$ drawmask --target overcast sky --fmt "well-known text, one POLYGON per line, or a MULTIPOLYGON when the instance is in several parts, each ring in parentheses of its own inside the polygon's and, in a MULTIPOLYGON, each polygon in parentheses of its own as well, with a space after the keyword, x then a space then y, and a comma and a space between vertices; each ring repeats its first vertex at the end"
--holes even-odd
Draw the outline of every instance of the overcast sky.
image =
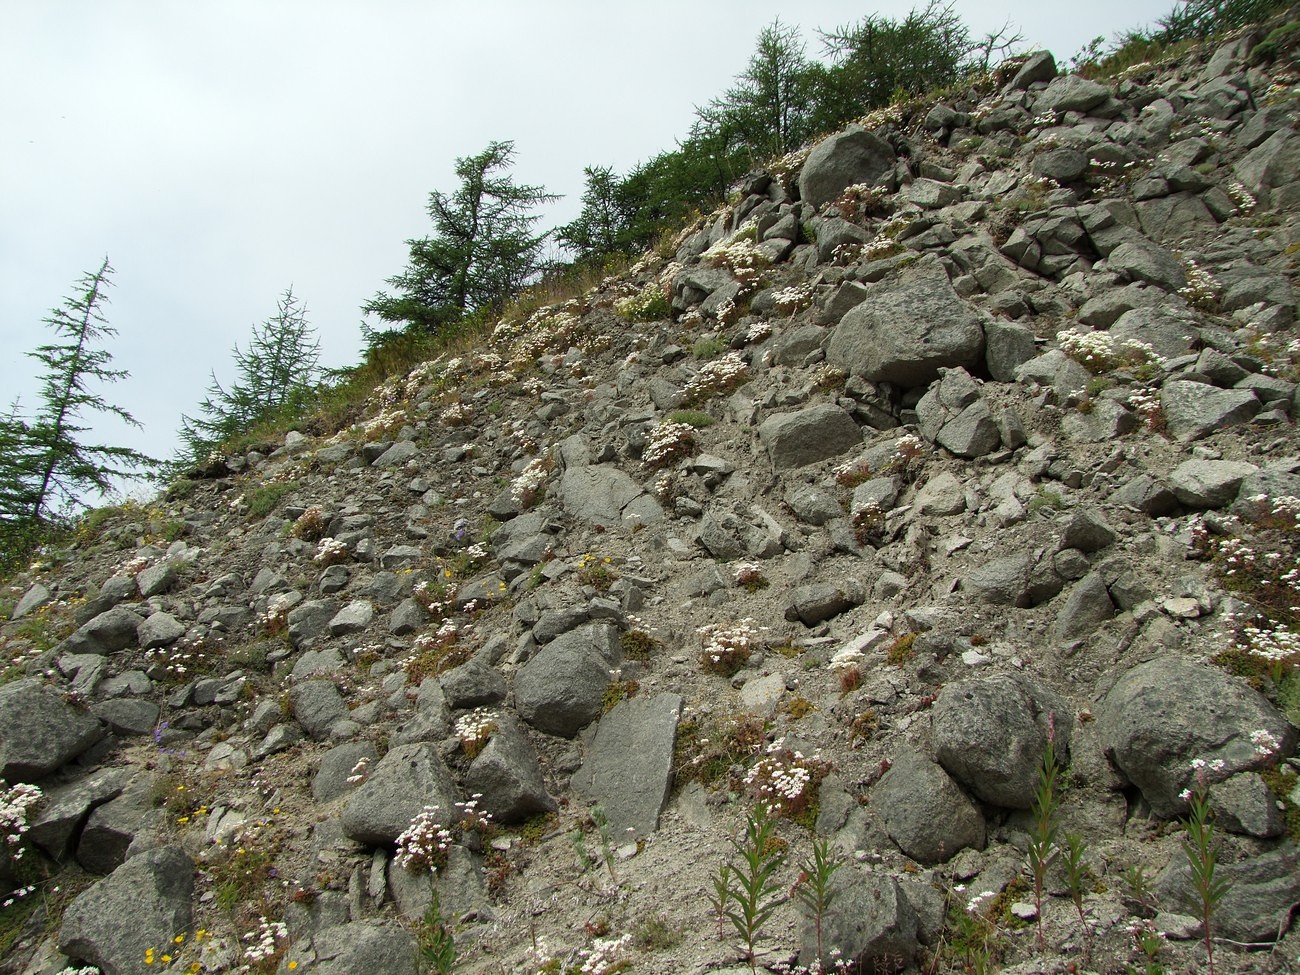
MULTIPOLYGON (((359 359, 361 304, 406 264, 406 240, 430 232, 424 205, 431 190, 455 190, 454 161, 500 139, 516 142, 515 178, 565 195, 546 215, 545 226, 559 225, 577 214, 585 165, 610 165, 620 174, 667 148, 690 129, 694 107, 721 93, 745 67, 759 32, 776 18, 802 28, 810 56, 822 53, 815 32, 858 21, 874 8, 842 0, 660 0, 650 3, 586 0, 349 0, 0 0, 0 333, 0 408, 20 396, 24 411, 35 408, 34 361, 22 354, 52 337, 41 321, 106 254, 116 271, 107 318, 120 334, 107 345, 115 365, 132 375, 103 392, 145 424, 139 432, 96 421, 96 436, 166 458, 174 454, 180 413, 194 411, 211 377, 231 380, 231 349, 274 312, 278 295, 291 284, 320 335, 325 365, 348 366, 359 359)), ((1096 0, 1087 4, 958 0, 954 7, 976 35, 997 29, 1009 18, 1030 46, 1051 48, 1063 64, 1092 37, 1152 23, 1172 6, 1171 0, 1096 0)), ((874 7, 883 16, 903 18, 913 4, 874 7)))

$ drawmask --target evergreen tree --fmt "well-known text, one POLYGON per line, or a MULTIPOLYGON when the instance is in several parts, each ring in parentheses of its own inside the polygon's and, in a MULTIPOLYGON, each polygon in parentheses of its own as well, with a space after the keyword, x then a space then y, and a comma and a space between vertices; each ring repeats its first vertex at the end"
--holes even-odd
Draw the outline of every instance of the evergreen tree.
POLYGON ((238 378, 226 389, 214 374, 205 399, 199 404, 199 417, 182 416, 180 435, 189 459, 199 461, 224 442, 310 396, 319 375, 319 342, 307 320, 306 308, 288 287, 277 301, 277 313, 255 328, 245 351, 236 345, 233 352, 238 378))
POLYGON ((748 154, 747 164, 753 166, 781 156, 802 145, 813 134, 810 128, 813 104, 813 66, 805 56, 805 47, 797 27, 783 26, 779 19, 763 29, 745 72, 737 77, 737 84, 703 108, 697 109, 697 128, 712 129, 729 142, 745 149, 748 154))
POLYGON ((627 207, 619 192, 620 182, 611 168, 586 166, 584 170, 586 185, 582 198, 583 209, 576 220, 559 228, 556 233, 557 240, 574 252, 579 263, 591 263, 628 248, 627 233, 629 226, 627 207))
POLYGON ((53 329, 58 339, 27 354, 44 366, 40 388, 41 406, 29 422, 18 419, 15 408, 2 426, 7 449, 0 457, 0 501, 6 505, 0 517, 38 527, 52 520, 58 508, 77 503, 85 491, 111 492, 114 478, 139 476, 139 470, 157 462, 130 447, 84 444, 80 436, 89 430, 82 422, 84 412, 106 413, 136 427, 141 426, 125 409, 111 404, 89 387, 92 382, 111 383, 126 377, 127 372, 109 368, 110 354, 95 343, 117 334, 102 315, 112 270, 106 257, 99 269, 78 279, 75 293, 43 321, 53 329))
POLYGON ((534 226, 541 216, 532 213, 533 208, 559 199, 539 186, 517 184, 507 173, 514 156, 513 142, 492 142, 481 154, 457 159, 455 171, 462 185, 450 195, 435 190, 429 197, 428 211, 437 235, 407 242, 411 261, 403 272, 387 281, 396 293, 379 292, 362 308, 387 322, 402 323, 431 333, 479 309, 496 309, 540 271, 543 246, 550 232, 535 233, 534 226))

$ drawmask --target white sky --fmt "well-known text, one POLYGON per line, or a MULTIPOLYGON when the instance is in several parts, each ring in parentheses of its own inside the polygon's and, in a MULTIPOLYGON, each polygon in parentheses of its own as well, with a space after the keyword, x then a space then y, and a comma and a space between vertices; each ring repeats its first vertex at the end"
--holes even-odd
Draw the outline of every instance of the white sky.
MULTIPOLYGON (((19 396, 26 413, 36 408, 34 361, 22 354, 53 336, 41 321, 106 254, 116 270, 107 318, 120 334, 105 346, 130 378, 101 391, 145 424, 139 432, 90 418, 100 442, 128 445, 163 458, 173 455, 181 412, 194 412, 214 368, 223 382, 232 379, 231 349, 274 312, 276 299, 289 284, 305 302, 329 366, 351 365, 360 357, 360 305, 406 265, 406 240, 430 232, 425 205, 430 190, 455 190, 454 159, 478 153, 493 139, 516 142, 515 178, 566 196, 547 212, 543 227, 565 223, 578 213, 585 165, 611 165, 620 174, 675 144, 690 129, 694 107, 723 92, 747 63, 759 32, 776 18, 802 28, 810 56, 822 53, 815 32, 858 21, 873 8, 845 0, 661 0, 634 4, 612 0, 350 0, 0 0, 0 409, 19 396)), ((1171 9, 1172 0, 1097 0, 1088 4, 956 0, 955 9, 976 35, 1012 22, 1030 46, 1050 48, 1062 65, 1092 37, 1152 23, 1171 9)), ((915 3, 875 7, 881 15, 901 19, 915 3)))

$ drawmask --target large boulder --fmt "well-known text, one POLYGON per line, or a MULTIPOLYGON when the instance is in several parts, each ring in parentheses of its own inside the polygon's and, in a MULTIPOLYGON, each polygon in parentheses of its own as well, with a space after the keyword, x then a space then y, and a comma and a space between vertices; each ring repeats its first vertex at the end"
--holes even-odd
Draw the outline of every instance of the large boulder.
POLYGON ((626 521, 649 524, 662 519, 663 513, 657 502, 641 485, 621 470, 607 465, 568 467, 560 479, 559 496, 567 513, 580 520, 606 526, 620 526, 626 521))
POLYGON ((812 406, 796 412, 774 414, 765 419, 758 430, 760 440, 766 448, 773 466, 778 469, 788 469, 801 467, 834 457, 861 446, 862 432, 849 413, 837 405, 826 403, 812 406))
POLYGON ((984 335, 978 317, 953 290, 943 266, 935 258, 924 258, 874 287, 868 299, 850 310, 834 330, 827 351, 828 361, 853 375, 906 387, 926 386, 937 378, 941 367, 979 368, 984 351, 984 335))
POLYGON ((0 688, 0 778, 12 783, 16 781, 34 782, 49 775, 87 750, 103 736, 103 724, 90 712, 67 701, 55 690, 33 678, 16 681, 0 688))
MULTIPOLYGON (((838 958, 852 959, 858 971, 887 972, 897 970, 902 962, 915 956, 920 948, 920 923, 916 912, 898 881, 892 877, 875 873, 854 864, 837 871, 832 880, 833 901, 820 919, 822 955, 818 971, 833 971, 838 958)), ((805 911, 801 930, 799 962, 810 971, 817 956, 818 938, 818 919, 805 911)))
POLYGON ((1258 766, 1261 760, 1251 740, 1251 733, 1263 729, 1283 744, 1283 754, 1288 753, 1294 742, 1294 730, 1268 701, 1244 682, 1219 670, 1175 657, 1165 657, 1142 663, 1120 676, 1097 710, 1096 735, 1115 768, 1138 788, 1157 816, 1172 818, 1186 813, 1188 806, 1181 793, 1195 781, 1191 761, 1224 762, 1213 778, 1217 780, 1258 766))
POLYGON ((1006 808, 1025 809, 1031 808, 1048 739, 1052 734, 1056 753, 1062 764, 1067 761, 1073 721, 1070 706, 1054 692, 1021 673, 1007 673, 960 681, 944 686, 932 710, 932 731, 937 760, 956 780, 983 801, 1006 808))
POLYGON ((942 767, 918 752, 908 749, 899 754, 871 792, 871 804, 881 817, 888 835, 905 854, 926 865, 944 862, 966 847, 983 848, 986 836, 986 826, 979 809, 942 767))
POLYGON ((570 738, 601 714, 605 691, 612 679, 610 671, 618 662, 620 655, 618 629, 610 623, 592 623, 564 633, 546 645, 520 669, 515 678, 514 689, 517 709, 521 718, 540 732, 570 738))
POLYGON ((811 152, 802 167, 798 182, 801 200, 817 209, 834 200, 850 185, 865 183, 873 184, 892 171, 897 158, 893 150, 885 140, 853 124, 843 131, 830 136, 817 145, 811 152))
POLYGON ((513 715, 499 712, 492 720, 497 727, 482 750, 475 758, 464 780, 466 790, 481 795, 480 805, 496 822, 507 824, 519 822, 538 813, 554 811, 558 806, 546 790, 536 752, 523 729, 513 715))
POLYGON ((308 944, 294 945, 290 955, 293 962, 306 963, 304 970, 316 975, 357 975, 361 973, 383 973, 387 975, 416 975, 419 970, 416 941, 410 933, 394 921, 366 920, 327 927, 313 934, 308 944))
POLYGON ((426 807, 437 807, 444 823, 455 820, 457 795, 455 785, 435 746, 429 743, 417 742, 392 748, 371 772, 365 783, 355 792, 344 807, 341 818, 344 833, 351 839, 370 845, 385 845, 394 843, 398 837, 426 807))
POLYGON ((683 699, 674 692, 647 697, 637 697, 623 700, 602 718, 583 765, 573 780, 573 787, 602 808, 614 835, 624 839, 629 830, 638 837, 645 837, 655 830, 672 781, 672 765, 675 737, 683 699))
POLYGON ((1160 400, 1168 431, 1178 441, 1186 443, 1201 439, 1233 425, 1248 422, 1260 411, 1262 405, 1254 392, 1248 389, 1221 389, 1194 381, 1179 380, 1165 383, 1160 392, 1160 400))
POLYGON ((65 912, 58 938, 59 950, 72 960, 97 966, 105 975, 146 975, 153 970, 145 958, 150 949, 160 954, 175 936, 191 932, 191 899, 193 891, 193 860, 178 846, 165 846, 135 856, 74 899, 65 912))

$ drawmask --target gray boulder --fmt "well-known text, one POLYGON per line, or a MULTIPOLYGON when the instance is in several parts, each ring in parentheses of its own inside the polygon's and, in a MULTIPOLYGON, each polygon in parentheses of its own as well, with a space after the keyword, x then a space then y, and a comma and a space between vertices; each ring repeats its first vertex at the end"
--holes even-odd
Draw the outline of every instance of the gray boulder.
POLYGON ((565 510, 573 517, 590 523, 607 526, 621 526, 626 518, 635 513, 641 523, 646 524, 662 519, 662 510, 641 485, 624 472, 612 466, 597 465, 567 468, 560 480, 559 494, 565 510))
POLYGON ((166 846, 137 855, 74 899, 65 912, 58 938, 59 949, 70 959, 95 965, 106 975, 146 975, 153 969, 144 962, 147 949, 159 950, 172 942, 174 936, 192 931, 191 899, 193 892, 193 861, 179 846, 166 846))
POLYGON ((58 692, 35 679, 24 679, 0 687, 0 777, 10 783, 37 781, 52 773, 84 752, 103 737, 103 725, 93 714, 64 700, 58 692))
POLYGON ((1024 674, 1010 672, 945 685, 932 709, 932 736, 938 762, 958 781, 981 800, 1004 808, 1029 809, 1032 805, 1050 729, 1060 763, 1067 764, 1073 721, 1071 708, 1061 697, 1024 674))
POLYGON ((448 707, 454 710, 472 708, 499 703, 506 697, 507 687, 503 675, 479 656, 475 657, 441 676, 440 682, 448 707))
POLYGON ((62 862, 72 851, 72 841, 94 808, 119 796, 131 777, 131 771, 124 767, 103 769, 81 780, 47 790, 45 802, 40 808, 27 834, 28 840, 35 844, 56 862, 62 862))
POLYGON ((330 599, 304 601, 292 609, 287 616, 288 634, 294 646, 299 647, 328 635, 330 623, 339 610, 338 602, 330 599))
POLYGON ((1107 264, 1113 270, 1123 274, 1131 280, 1153 284, 1173 293, 1186 285, 1186 274, 1181 264, 1172 253, 1149 239, 1138 237, 1121 244, 1107 256, 1107 264))
POLYGON ((1053 642, 1064 644, 1085 638, 1103 622, 1115 615, 1115 606, 1110 597, 1104 581, 1099 573, 1093 572, 1086 575, 1074 585, 1056 617, 1049 636, 1053 642))
POLYGON ((1074 74, 1056 76, 1039 95, 1035 102, 1034 110, 1038 115, 1047 112, 1067 112, 1072 111, 1085 112, 1100 105, 1108 99, 1110 92, 1106 86, 1074 74))
POLYGON ((1260 760, 1249 737, 1252 731, 1263 729, 1282 742, 1286 754, 1294 745, 1294 731, 1266 699, 1242 681, 1219 670, 1171 656, 1142 663, 1120 676, 1097 710, 1096 734, 1112 764, 1140 791, 1156 815, 1169 819, 1187 813, 1187 803, 1179 795, 1194 782, 1191 760, 1224 761, 1224 769, 1215 775, 1215 780, 1256 767, 1260 760))
POLYGON ((1189 508, 1202 509, 1215 509, 1227 506, 1238 496, 1241 486, 1247 478, 1259 471, 1255 465, 1238 461, 1194 460, 1185 461, 1172 471, 1169 477, 1170 486, 1178 501, 1189 508))
POLYGON ((600 715, 605 691, 612 679, 610 669, 617 665, 620 656, 618 628, 608 623, 592 623, 564 633, 546 645, 520 669, 515 678, 514 689, 517 709, 521 718, 540 732, 570 738, 600 715))
POLYGON ((1294 186, 1295 174, 1300 171, 1300 135, 1288 127, 1277 131, 1266 140, 1239 160, 1233 167, 1234 176, 1255 196, 1267 204, 1278 188, 1294 186))
POLYGON ((1057 76, 1057 66, 1051 51, 1036 51, 1025 56, 1025 60, 1008 85, 1010 90, 1025 90, 1035 83, 1052 81, 1057 76))
POLYGON ((671 786, 674 743, 682 705, 682 697, 674 692, 652 696, 625 699, 601 719, 583 765, 573 779, 574 789, 603 808, 613 835, 621 840, 629 838, 629 831, 637 837, 645 837, 654 831, 671 786))
POLYGON ((400 925, 391 921, 365 920, 325 928, 312 935, 309 945, 294 945, 294 958, 307 960, 306 970, 315 975, 357 975, 361 973, 383 973, 387 975, 416 975, 419 970, 417 959, 417 945, 412 935, 400 925))
POLYGON ((819 210, 827 203, 837 198, 847 186, 861 183, 874 184, 882 177, 892 172, 896 159, 894 151, 883 139, 853 124, 843 131, 827 137, 812 150, 802 167, 798 181, 800 196, 803 202, 819 210))
MULTIPOLYGON (((837 871, 832 880, 833 901, 821 919, 822 971, 833 971, 837 958, 852 959, 860 971, 885 972, 896 970, 904 960, 913 958, 920 949, 920 924, 916 911, 897 880, 853 864, 837 871)), ((817 957, 817 919, 805 910, 801 927, 799 963, 810 968, 817 957)))
POLYGON ((167 823, 166 811, 154 802, 159 779, 154 773, 137 774, 119 795, 94 809, 81 832, 76 851, 76 859, 81 866, 92 873, 109 874, 127 860, 128 851, 134 841, 142 835, 160 833, 167 823))
POLYGON ((296 684, 290 692, 290 701, 295 718, 311 738, 319 741, 328 738, 335 723, 348 717, 348 712, 345 700, 332 680, 312 679, 296 684))
POLYGON ((874 381, 887 381, 903 387, 925 386, 938 377, 941 366, 978 367, 984 352, 984 335, 978 318, 954 291, 942 265, 934 258, 924 258, 873 288, 870 298, 849 311, 834 330, 827 351, 828 361, 854 375, 874 381))
POLYGON ((391 845, 425 807, 437 807, 443 823, 455 821, 457 795, 454 783, 434 744, 416 742, 397 746, 389 751, 347 802, 341 815, 342 829, 349 838, 368 845, 391 845))
POLYGON ((367 600, 354 600, 342 608, 329 620, 328 629, 331 636, 339 636, 358 632, 366 628, 372 620, 374 612, 372 603, 367 600))
POLYGON ((829 583, 812 583, 796 587, 792 592, 784 614, 786 621, 801 622, 804 626, 812 627, 862 603, 865 595, 860 586, 846 582, 840 585, 829 583))
MULTIPOLYGON (((1294 844, 1288 842, 1278 848, 1235 863, 1219 862, 1214 875, 1226 882, 1227 891, 1214 910, 1213 929, 1215 935, 1241 943, 1261 944, 1274 942, 1288 927, 1292 909, 1300 899, 1300 853, 1294 844)), ((1201 909, 1185 856, 1174 856, 1153 883, 1153 891, 1164 909, 1197 917, 1201 909)))
POLYGON ((312 798, 319 803, 327 803, 358 788, 360 783, 351 783, 347 781, 360 761, 367 760, 369 770, 374 768, 378 760, 378 753, 373 743, 366 741, 340 743, 321 757, 320 765, 311 782, 312 798))
POLYGON ((779 469, 791 469, 805 466, 840 455, 862 445, 862 432, 848 412, 835 404, 819 404, 794 413, 774 414, 763 421, 758 430, 760 440, 766 448, 773 466, 779 469))
POLYGON ((1203 383, 1181 380, 1166 382, 1160 392, 1160 400, 1169 433, 1180 442, 1187 443, 1201 439, 1235 424, 1248 422, 1258 414, 1262 406, 1257 396, 1249 389, 1220 389, 1203 383))
POLYGON ((73 636, 89 643, 78 645, 82 652, 95 652, 110 653, 136 645, 137 631, 142 621, 141 617, 124 606, 117 606, 99 614, 81 626, 73 636))
POLYGON ((511 714, 504 712, 495 716, 496 729, 483 749, 474 759, 464 781, 467 792, 481 794, 481 808, 490 813, 497 822, 508 824, 520 822, 538 813, 553 811, 558 807, 547 791, 536 752, 525 731, 511 714))
POLYGON ((900 753, 871 791, 871 804, 880 816, 889 836, 905 854, 923 864, 933 865, 947 860, 966 848, 983 848, 986 833, 985 822, 978 808, 942 767, 920 753, 909 749, 900 753))
POLYGON ((156 611, 139 625, 137 632, 137 640, 140 647, 146 650, 168 646, 176 642, 185 635, 186 627, 170 613, 156 611))

